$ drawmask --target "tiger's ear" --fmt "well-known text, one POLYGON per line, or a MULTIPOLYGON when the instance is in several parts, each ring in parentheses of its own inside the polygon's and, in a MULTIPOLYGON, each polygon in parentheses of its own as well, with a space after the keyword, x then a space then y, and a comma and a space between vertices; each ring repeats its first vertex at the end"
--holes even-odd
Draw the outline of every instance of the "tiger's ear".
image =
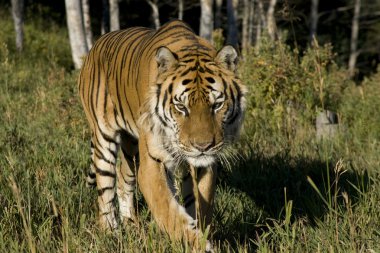
POLYGON ((216 59, 215 57, 215 62, 220 64, 224 66, 227 69, 233 72, 235 72, 237 67, 238 57, 238 55, 234 47, 227 45, 228 46, 224 46, 217 54, 216 59))
POLYGON ((170 51, 167 47, 161 47, 157 50, 155 59, 156 59, 158 65, 158 69, 159 73, 165 72, 166 71, 176 64, 178 63, 178 56, 174 53, 170 51))

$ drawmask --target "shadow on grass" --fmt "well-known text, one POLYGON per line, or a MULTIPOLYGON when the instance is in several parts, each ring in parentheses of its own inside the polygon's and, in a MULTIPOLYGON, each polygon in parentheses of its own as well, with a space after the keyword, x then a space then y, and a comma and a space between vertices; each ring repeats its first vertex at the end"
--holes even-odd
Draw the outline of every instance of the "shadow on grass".
MULTIPOLYGON (((349 169, 343 173, 338 173, 334 170, 336 166, 336 161, 313 160, 301 157, 295 158, 285 154, 281 154, 268 158, 263 155, 255 154, 230 171, 220 170, 218 183, 223 188, 245 196, 244 201, 252 202, 248 208, 243 208, 241 216, 225 222, 218 209, 214 217, 214 222, 217 228, 214 237, 218 240, 227 241, 232 244, 246 242, 250 239, 254 240, 264 232, 268 230, 268 226, 275 220, 284 220, 285 214, 285 201, 293 201, 292 221, 302 218, 308 226, 315 226, 317 221, 322 219, 329 211, 329 206, 335 209, 341 207, 345 209, 342 193, 346 191, 353 205, 359 200, 360 191, 366 192, 370 184, 370 179, 367 172, 360 173, 354 169, 349 169), (306 178, 310 177, 322 195, 324 201, 306 178)), ((231 206, 229 210, 223 213, 236 212, 238 207, 231 206)))

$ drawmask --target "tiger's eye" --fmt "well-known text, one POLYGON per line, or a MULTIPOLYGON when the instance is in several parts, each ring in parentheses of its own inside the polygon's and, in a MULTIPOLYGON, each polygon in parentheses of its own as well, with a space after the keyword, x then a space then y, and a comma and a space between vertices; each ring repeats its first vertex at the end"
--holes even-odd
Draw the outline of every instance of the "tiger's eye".
POLYGON ((175 104, 174 107, 175 105, 175 109, 185 115, 188 115, 188 111, 185 105, 181 104, 175 104))
POLYGON ((213 109, 215 112, 219 110, 223 107, 224 103, 225 102, 216 102, 215 104, 214 102, 213 109))

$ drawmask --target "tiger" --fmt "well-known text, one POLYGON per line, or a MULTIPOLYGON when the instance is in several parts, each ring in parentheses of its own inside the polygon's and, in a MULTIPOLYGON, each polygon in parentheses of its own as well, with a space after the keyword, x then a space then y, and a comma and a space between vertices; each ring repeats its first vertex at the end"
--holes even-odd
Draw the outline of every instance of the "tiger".
MULTIPOLYGON (((239 136, 244 116, 246 87, 242 83, 237 74, 238 53, 234 47, 227 45, 218 51, 206 40, 196 35, 188 25, 181 21, 177 20, 167 23, 157 30, 143 27, 134 27, 105 34, 98 39, 84 60, 78 79, 79 94, 91 131, 91 161, 86 184, 97 188, 98 212, 99 226, 107 230, 117 229, 120 224, 136 221, 136 215, 134 203, 134 189, 138 186, 156 223, 164 231, 174 240, 184 240, 193 245, 204 235, 205 228, 210 226, 218 165, 226 156, 226 151, 239 136)), ((211 242, 207 241, 206 249, 211 247, 211 242)))

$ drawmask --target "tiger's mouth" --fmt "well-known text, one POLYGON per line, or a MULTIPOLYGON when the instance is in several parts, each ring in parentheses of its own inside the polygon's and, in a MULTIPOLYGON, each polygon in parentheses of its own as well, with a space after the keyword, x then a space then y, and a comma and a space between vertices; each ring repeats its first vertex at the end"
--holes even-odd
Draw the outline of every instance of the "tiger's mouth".
POLYGON ((221 142, 210 149, 206 151, 201 151, 195 148, 189 147, 186 146, 182 144, 176 145, 177 149, 181 152, 186 161, 190 164, 195 167, 207 167, 212 165, 217 161, 217 157, 218 157, 217 153, 220 152, 223 147, 223 142, 221 142))
POLYGON ((206 155, 202 154, 195 157, 193 156, 187 156, 186 159, 188 163, 195 167, 208 167, 212 165, 216 162, 216 155, 210 156, 212 155, 206 155))

